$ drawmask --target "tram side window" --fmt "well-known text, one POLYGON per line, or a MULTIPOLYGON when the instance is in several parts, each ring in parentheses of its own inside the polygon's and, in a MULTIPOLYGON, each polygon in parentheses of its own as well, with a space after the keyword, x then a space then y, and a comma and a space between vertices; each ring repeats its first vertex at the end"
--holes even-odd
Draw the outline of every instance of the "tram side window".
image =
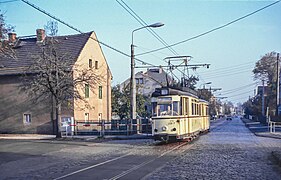
POLYGON ((179 110, 180 112, 179 113, 180 115, 184 115, 185 113, 184 108, 183 110, 184 106, 184 100, 182 97, 180 102, 179 106, 180 104, 179 110))
POLYGON ((193 102, 191 107, 192 109, 192 115, 194 115, 194 103, 193 102))
POLYGON ((178 115, 178 108, 179 110, 178 106, 179 102, 175 101, 174 103, 173 101, 173 115, 178 115))
POLYGON ((152 102, 152 116, 157 116, 157 103, 156 102, 152 102))
POLYGON ((188 104, 189 100, 187 97, 185 100, 185 114, 188 115, 189 115, 189 102, 188 104))

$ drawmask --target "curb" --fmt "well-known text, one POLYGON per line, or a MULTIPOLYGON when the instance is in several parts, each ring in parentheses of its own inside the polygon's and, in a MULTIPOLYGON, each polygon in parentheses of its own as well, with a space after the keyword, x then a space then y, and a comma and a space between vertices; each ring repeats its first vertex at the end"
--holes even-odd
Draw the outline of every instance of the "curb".
POLYGON ((281 136, 280 135, 276 135, 272 134, 268 135, 255 132, 254 132, 250 130, 250 131, 256 135, 256 136, 269 138, 280 139, 281 139, 281 136))
POLYGON ((43 140, 54 139, 57 137, 54 135, 37 135, 27 134, 29 135, 25 134, 20 135, 6 134, 0 134, 0 139, 15 140, 43 140))

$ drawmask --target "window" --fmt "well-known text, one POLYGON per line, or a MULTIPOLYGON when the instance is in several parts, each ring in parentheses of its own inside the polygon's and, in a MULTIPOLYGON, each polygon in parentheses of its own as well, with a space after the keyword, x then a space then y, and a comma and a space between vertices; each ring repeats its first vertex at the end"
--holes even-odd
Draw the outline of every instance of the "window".
POLYGON ((174 116, 177 116, 178 115, 178 111, 179 107, 178 109, 179 102, 175 101, 174 103, 173 101, 173 112, 172 112, 174 116))
POLYGON ((102 120, 102 113, 99 113, 98 116, 98 120, 102 120))
POLYGON ((89 59, 89 68, 92 68, 92 59, 89 59))
POLYGON ((89 122, 89 113, 85 113, 85 122, 89 122))
POLYGON ((144 84, 144 82, 143 78, 136 78, 135 81, 136 79, 136 84, 144 84))
POLYGON ((26 113, 24 114, 23 115, 23 120, 24 124, 31 124, 31 114, 26 113))
POLYGON ((139 78, 139 84, 144 84, 143 78, 139 78))
POLYGON ((98 69, 98 61, 95 61, 95 69, 98 69))
POLYGON ((189 115, 190 114, 189 111, 189 99, 187 97, 185 100, 185 111, 186 113, 184 114, 189 115))
POLYGON ((102 86, 99 86, 99 99, 102 99, 102 86))
POLYGON ((89 84, 85 84, 85 98, 89 98, 89 84))

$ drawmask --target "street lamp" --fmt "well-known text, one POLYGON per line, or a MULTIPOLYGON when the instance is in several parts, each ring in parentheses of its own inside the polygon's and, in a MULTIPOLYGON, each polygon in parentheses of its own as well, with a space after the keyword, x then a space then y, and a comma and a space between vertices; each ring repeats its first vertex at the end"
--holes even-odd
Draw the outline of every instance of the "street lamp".
POLYGON ((208 83, 204 83, 200 85, 200 88, 203 84, 203 89, 205 89, 205 85, 208 85, 212 83, 213 82, 206 82, 208 83))
POLYGON ((130 84, 131 102, 131 119, 136 119, 136 91, 135 74, 135 66, 134 53, 134 49, 133 38, 134 32, 142 29, 150 27, 151 28, 155 28, 160 27, 164 25, 164 24, 159 22, 157 23, 156 23, 149 25, 138 28, 132 31, 132 36, 131 53, 131 77, 130 81, 131 85, 130 84))

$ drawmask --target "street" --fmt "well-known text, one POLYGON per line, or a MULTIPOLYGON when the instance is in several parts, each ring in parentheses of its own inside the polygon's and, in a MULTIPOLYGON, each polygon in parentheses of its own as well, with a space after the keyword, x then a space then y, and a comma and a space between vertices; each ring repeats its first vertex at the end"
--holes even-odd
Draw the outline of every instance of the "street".
POLYGON ((240 119, 236 118, 231 121, 219 120, 212 123, 210 133, 201 136, 191 143, 176 143, 164 145, 159 145, 152 140, 148 139, 134 140, 113 140, 100 142, 70 141, 46 140, 0 140, 0 179, 111 179, 220 179, 281 179, 281 172, 280 168, 274 161, 271 156, 271 152, 280 149, 281 145, 280 139, 257 137, 248 130, 240 119))

